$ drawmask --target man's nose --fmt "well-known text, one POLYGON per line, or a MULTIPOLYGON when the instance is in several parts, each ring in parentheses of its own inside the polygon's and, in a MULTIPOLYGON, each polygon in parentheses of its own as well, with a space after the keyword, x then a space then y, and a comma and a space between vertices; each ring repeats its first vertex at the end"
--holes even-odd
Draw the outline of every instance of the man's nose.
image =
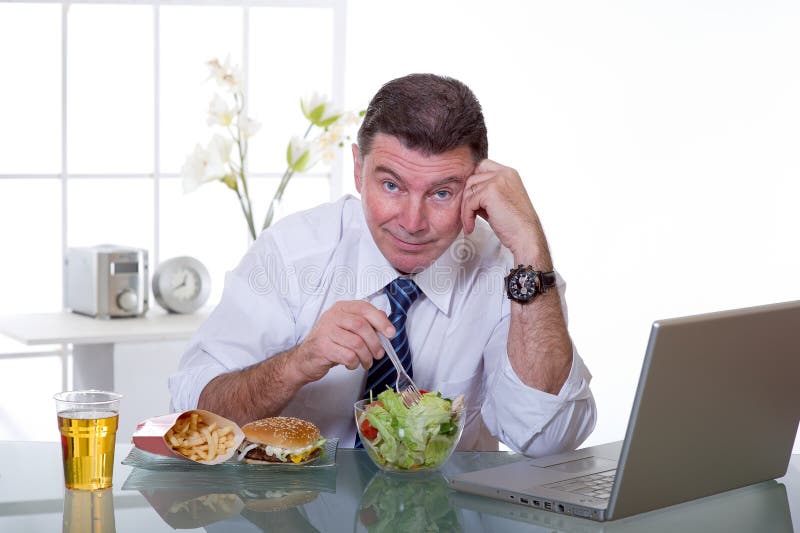
POLYGON ((400 218, 400 224, 403 230, 411 235, 419 233, 427 229, 428 225, 427 215, 423 199, 410 198, 403 207, 400 218))

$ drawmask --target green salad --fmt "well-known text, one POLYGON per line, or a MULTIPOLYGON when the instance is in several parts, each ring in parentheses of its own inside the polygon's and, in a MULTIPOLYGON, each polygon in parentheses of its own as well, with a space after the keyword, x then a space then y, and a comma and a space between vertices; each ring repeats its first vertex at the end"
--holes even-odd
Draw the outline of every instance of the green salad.
POLYGON ((366 405, 364 412, 360 413, 357 420, 362 438, 375 459, 381 465, 399 469, 413 469, 434 467, 438 466, 446 460, 460 436, 459 416, 463 406, 463 397, 459 396, 455 401, 441 397, 440 393, 425 392, 419 403, 410 407, 405 406, 401 395, 392 390, 388 389, 378 395, 377 400, 366 405))

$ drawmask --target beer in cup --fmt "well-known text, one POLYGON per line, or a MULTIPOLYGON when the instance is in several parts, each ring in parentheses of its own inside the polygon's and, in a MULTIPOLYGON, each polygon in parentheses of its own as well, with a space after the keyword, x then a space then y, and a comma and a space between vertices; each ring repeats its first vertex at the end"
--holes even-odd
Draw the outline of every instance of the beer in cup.
POLYGON ((112 487, 115 441, 118 422, 120 395, 112 392, 87 390, 62 392, 55 395, 59 428, 61 437, 65 483, 67 489, 82 490, 97 490, 112 487))

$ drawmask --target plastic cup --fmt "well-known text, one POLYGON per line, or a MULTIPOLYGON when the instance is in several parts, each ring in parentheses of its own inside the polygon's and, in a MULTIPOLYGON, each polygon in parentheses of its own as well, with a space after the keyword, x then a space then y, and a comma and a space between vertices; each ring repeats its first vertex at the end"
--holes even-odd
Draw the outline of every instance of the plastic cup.
POLYGON ((93 390, 61 392, 55 395, 59 428, 61 436, 64 476, 66 488, 76 490, 99 490, 111 487, 114 462, 114 453, 119 411, 119 402, 122 396, 113 392, 93 390))

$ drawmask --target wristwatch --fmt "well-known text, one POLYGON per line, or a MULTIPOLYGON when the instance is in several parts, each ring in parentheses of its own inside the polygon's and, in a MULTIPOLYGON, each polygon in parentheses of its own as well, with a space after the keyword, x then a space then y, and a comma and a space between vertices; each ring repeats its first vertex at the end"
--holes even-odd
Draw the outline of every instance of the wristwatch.
POLYGON ((556 276, 554 271, 546 272, 541 272, 536 270, 530 265, 524 266, 521 264, 515 268, 511 268, 509 275, 505 278, 506 289, 508 298, 519 303, 527 303, 531 301, 539 294, 546 293, 548 289, 556 286, 556 276))

